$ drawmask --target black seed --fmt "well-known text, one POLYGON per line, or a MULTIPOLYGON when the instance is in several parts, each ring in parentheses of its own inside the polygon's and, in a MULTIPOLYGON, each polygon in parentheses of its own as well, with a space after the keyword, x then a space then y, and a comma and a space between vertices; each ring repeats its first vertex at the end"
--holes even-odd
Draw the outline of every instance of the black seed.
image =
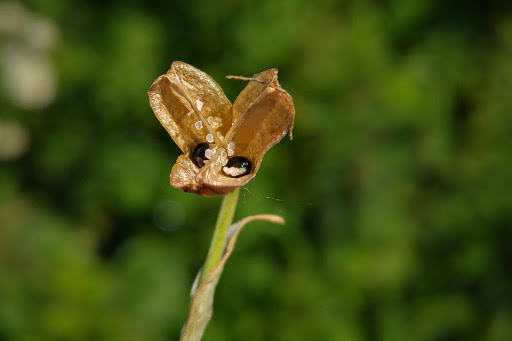
POLYGON ((240 168, 244 168, 245 172, 244 173, 237 176, 231 176, 235 178, 236 178, 244 176, 250 173, 252 169, 252 165, 250 161, 244 157, 239 156, 229 159, 225 167, 232 168, 230 167, 240 168))
POLYGON ((208 160, 205 155, 205 151, 209 148, 209 144, 207 143, 199 143, 195 148, 191 156, 191 158, 194 164, 200 168, 204 166, 204 161, 208 160))

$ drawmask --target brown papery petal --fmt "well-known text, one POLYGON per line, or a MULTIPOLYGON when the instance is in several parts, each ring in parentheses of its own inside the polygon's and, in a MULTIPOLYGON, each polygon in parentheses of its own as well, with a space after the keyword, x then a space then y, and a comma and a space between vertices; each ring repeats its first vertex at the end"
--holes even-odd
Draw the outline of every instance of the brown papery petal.
POLYGON ((185 63, 175 61, 168 72, 157 79, 149 90, 150 104, 158 119, 182 151, 188 155, 199 143, 206 142, 206 135, 211 133, 216 143, 220 144, 231 126, 232 121, 231 104, 215 81, 205 73, 185 63))
POLYGON ((238 178, 234 178, 226 175, 222 170, 223 166, 223 160, 226 156, 226 152, 224 149, 220 149, 209 162, 208 166, 203 167, 199 172, 196 178, 202 185, 203 191, 202 195, 207 196, 231 193, 233 190, 246 184, 254 178, 257 172, 253 170, 250 174, 238 178))
MULTIPOLYGON (((242 91, 238 96, 233 105, 233 118, 238 119, 241 115, 247 111, 250 105, 254 103, 259 96, 267 87, 265 84, 259 83, 254 81, 250 81, 246 87, 242 91)), ((279 86, 278 80, 278 70, 274 68, 270 69, 254 75, 253 78, 273 86, 279 86)))
POLYGON ((199 169, 191 160, 188 155, 181 155, 177 160, 172 169, 170 176, 170 183, 173 187, 181 190, 187 192, 195 193, 199 194, 199 190, 200 184, 196 181, 196 177, 199 169))
POLYGON ((291 96, 285 90, 267 87, 244 114, 240 116, 226 138, 227 144, 234 142, 234 155, 244 156, 252 162, 253 168, 253 172, 257 172, 264 154, 273 146, 281 140, 292 127, 295 111, 291 96))

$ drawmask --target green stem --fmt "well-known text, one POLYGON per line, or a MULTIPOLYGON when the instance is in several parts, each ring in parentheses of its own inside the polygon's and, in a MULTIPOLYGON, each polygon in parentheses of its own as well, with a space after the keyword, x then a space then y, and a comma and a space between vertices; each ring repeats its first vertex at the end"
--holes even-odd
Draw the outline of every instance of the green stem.
POLYGON ((200 284, 215 267, 223 256, 225 246, 230 225, 231 225, 238 201, 240 188, 237 188, 236 190, 224 196, 219 213, 210 246, 205 262, 203 266, 200 280, 200 284))

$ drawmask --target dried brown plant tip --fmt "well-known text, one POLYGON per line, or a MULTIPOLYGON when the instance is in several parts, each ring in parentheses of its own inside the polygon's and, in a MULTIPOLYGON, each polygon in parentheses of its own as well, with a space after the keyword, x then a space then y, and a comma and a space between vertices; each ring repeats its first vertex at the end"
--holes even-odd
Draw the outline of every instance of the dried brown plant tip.
POLYGON ((175 188, 205 196, 211 196, 229 193, 252 180, 259 168, 264 155, 269 149, 280 141, 293 126, 295 111, 291 96, 278 83, 278 69, 270 69, 255 75, 251 78, 239 77, 237 79, 247 79, 249 83, 232 105, 219 86, 210 76, 196 68, 183 62, 175 61, 168 72, 155 80, 148 92, 151 106, 157 118, 183 152, 173 167, 170 176, 170 183, 175 188))

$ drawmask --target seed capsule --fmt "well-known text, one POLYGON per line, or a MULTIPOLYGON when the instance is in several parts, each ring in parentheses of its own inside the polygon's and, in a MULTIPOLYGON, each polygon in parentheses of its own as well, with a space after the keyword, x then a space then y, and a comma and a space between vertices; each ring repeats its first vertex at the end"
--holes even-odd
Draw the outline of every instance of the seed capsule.
POLYGON ((227 194, 253 180, 258 171, 265 153, 285 136, 292 129, 295 112, 292 97, 279 85, 277 69, 270 69, 257 74, 252 77, 228 77, 249 81, 232 105, 215 81, 204 72, 183 62, 175 61, 167 73, 157 78, 148 91, 151 106, 158 119, 184 154, 178 158, 171 171, 170 184, 175 188, 204 196, 210 196, 227 194))

